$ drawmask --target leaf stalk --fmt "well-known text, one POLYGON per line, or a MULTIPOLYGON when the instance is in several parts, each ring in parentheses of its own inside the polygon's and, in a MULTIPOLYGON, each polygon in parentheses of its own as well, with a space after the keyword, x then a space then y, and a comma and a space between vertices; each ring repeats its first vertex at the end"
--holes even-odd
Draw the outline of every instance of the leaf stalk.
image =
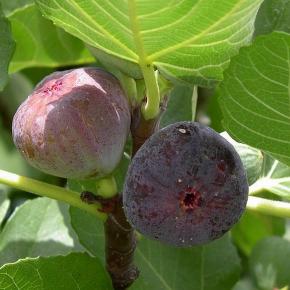
POLYGON ((102 206, 99 204, 88 204, 83 202, 80 198, 80 193, 64 188, 46 183, 12 173, 8 172, 9 171, 0 170, 0 183, 4 184, 11 187, 38 195, 50 198, 70 204, 72 206, 79 208, 88 212, 94 215, 103 220, 106 220, 107 215, 98 211, 102 206))

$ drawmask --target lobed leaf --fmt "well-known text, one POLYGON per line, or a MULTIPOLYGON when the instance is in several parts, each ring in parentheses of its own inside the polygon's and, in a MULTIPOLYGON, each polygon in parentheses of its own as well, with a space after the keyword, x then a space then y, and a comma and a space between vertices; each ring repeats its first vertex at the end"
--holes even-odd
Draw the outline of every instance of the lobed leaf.
POLYGON ((77 235, 80 242, 85 248, 89 253, 99 258, 104 261, 105 257, 105 238, 104 233, 103 222, 99 219, 86 212, 74 207, 70 207, 71 224, 73 228, 77 235))
POLYGON ((10 200, 7 196, 7 192, 8 190, 6 186, 0 184, 0 226, 1 226, 7 214, 7 212, 10 206, 10 200))
POLYGON ((125 72, 134 77, 140 76, 139 66, 154 65, 168 78, 186 83, 210 86, 222 79, 222 71, 227 66, 230 57, 236 53, 239 47, 249 42, 253 32, 255 16, 262 0, 186 0, 180 1, 156 0, 130 0, 121 2, 109 0, 90 0, 86 1, 78 0, 37 0, 36 2, 43 14, 57 25, 79 38, 91 46, 97 49, 97 55, 102 54, 100 57, 110 61, 125 72))
MULTIPOLYGON (((172 289, 177 290, 192 289, 199 290, 214 290, 218 289, 229 290, 235 284, 238 279, 240 270, 240 262, 237 252, 228 235, 207 245, 188 248, 179 248, 171 247, 155 241, 142 237, 138 241, 135 256, 136 265, 140 268, 140 276, 129 289, 148 290, 172 289)), ((104 260, 104 236, 102 223, 94 217, 72 207, 70 211, 72 220, 72 224, 83 246, 92 254, 104 260)))
POLYGON ((16 10, 25 6, 33 3, 35 1, 33 0, 1 0, 1 2, 4 14, 7 16, 12 13, 16 10))
POLYGON ((240 270, 240 262, 235 248, 232 244, 228 235, 222 238, 206 245, 187 248, 176 248, 167 246, 158 242, 142 238, 138 243, 136 254, 136 262, 141 271, 141 277, 133 285, 132 289, 145 290, 173 289, 176 290, 193 289, 198 290, 215 290, 217 289, 230 290, 238 279, 240 270))
POLYGON ((192 88, 184 86, 175 86, 171 92, 170 94, 168 103, 167 108, 163 115, 161 119, 161 123, 160 127, 164 127, 170 124, 172 124, 179 121, 187 121, 192 119, 192 110, 191 106, 192 92, 192 88))
POLYGON ((260 191, 265 190, 273 193, 283 198, 290 200, 290 167, 274 159, 267 155, 265 155, 264 160, 263 168, 263 172, 261 178, 256 181, 255 183, 250 186, 250 194, 254 194, 260 191))
POLYGON ((4 87, 8 79, 8 66, 12 56, 14 49, 15 44, 13 39, 12 38, 10 23, 9 22, 4 15, 2 11, 1 4, 0 2, 0 40, 1 38, 0 45, 0 92, 4 87))
POLYGON ((286 0, 264 0, 258 12, 255 23, 255 35, 265 34, 270 33, 274 31, 279 31, 290 32, 290 1, 286 0))
POLYGON ((249 261, 251 273, 255 279, 258 286, 263 289, 272 289, 276 287, 281 288, 287 285, 290 286, 290 275, 289 277, 290 262, 289 258, 290 252, 290 242, 286 240, 279 237, 269 237, 256 244, 249 261))
POLYGON ((20 9, 9 15, 9 21, 11 22, 12 32, 17 43, 15 52, 9 68, 9 72, 12 73, 28 67, 41 67, 39 66, 53 67, 75 65, 93 62, 94 60, 82 42, 74 37, 66 33, 61 29, 56 27, 49 21, 42 16, 33 3, 20 9))
POLYGON ((98 259, 83 253, 73 253, 66 256, 43 258, 31 258, 20 260, 16 263, 4 265, 0 270, 0 289, 36 289, 40 290, 51 289, 62 289, 79 290, 77 289, 87 290, 96 289, 109 290, 113 289, 108 275, 98 259))
POLYGON ((78 243, 75 235, 70 225, 70 221, 68 213, 68 206, 47 198, 38 198, 33 200, 27 201, 22 205, 16 209, 5 225, 0 235, 0 264, 2 265, 8 262, 14 262, 21 258, 29 257, 46 256, 63 254, 67 254, 73 251, 81 251, 82 247, 78 243))
POLYGON ((246 211, 243 215, 239 222, 235 225, 231 231, 233 239, 235 243, 239 248, 246 256, 250 255, 253 248, 259 241, 269 236, 273 235, 282 236, 285 232, 285 219, 263 215, 261 214, 249 211, 246 211))
POLYGON ((225 78, 220 87, 219 94, 219 99, 223 115, 224 126, 227 132, 239 141, 260 149, 269 153, 285 164, 290 165, 290 92, 289 88, 290 62, 290 35, 282 32, 275 32, 268 35, 258 37, 251 46, 241 49, 239 55, 232 59, 230 66, 225 73, 225 78))
MULTIPOLYGON (((10 74, 8 82, 6 86, 2 92, 0 92, 0 102, 1 106, 5 112, 2 116, 7 114, 7 119, 9 116, 9 118, 11 122, 13 116, 20 105, 27 97, 32 91, 33 89, 33 85, 31 81, 24 75, 21 73, 16 73, 11 75, 10 74)), ((4 119, 3 116, 2 119, 4 119)))

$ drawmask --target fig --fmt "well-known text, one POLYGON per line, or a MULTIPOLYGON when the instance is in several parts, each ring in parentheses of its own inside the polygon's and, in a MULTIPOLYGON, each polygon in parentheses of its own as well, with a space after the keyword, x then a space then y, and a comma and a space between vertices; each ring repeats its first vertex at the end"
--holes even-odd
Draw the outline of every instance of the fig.
POLYGON ((248 192, 247 177, 241 160, 234 148, 229 142, 212 129, 198 123, 190 122, 178 122, 164 128, 151 136, 142 146, 134 157, 129 167, 125 181, 123 197, 124 209, 127 219, 137 231, 147 236, 175 246, 189 246, 207 243, 222 236, 238 221, 246 207, 248 192))
POLYGON ((12 130, 14 143, 27 161, 34 167, 46 173, 60 177, 81 179, 102 177, 111 173, 119 163, 130 128, 130 111, 127 99, 117 79, 112 75, 101 69, 89 67, 56 72, 48 76, 38 84, 33 92, 21 105, 14 116, 12 130))

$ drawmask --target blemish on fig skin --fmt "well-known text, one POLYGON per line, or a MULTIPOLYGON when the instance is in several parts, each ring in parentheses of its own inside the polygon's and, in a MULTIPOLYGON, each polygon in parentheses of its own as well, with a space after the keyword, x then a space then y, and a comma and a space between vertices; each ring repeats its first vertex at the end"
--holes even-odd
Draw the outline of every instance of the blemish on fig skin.
POLYGON ((179 202, 180 208, 187 212, 190 211, 191 211, 201 206, 202 204, 202 202, 201 193, 194 188, 188 186, 186 189, 186 190, 180 192, 179 195, 179 202))
POLYGON ((183 134, 186 134, 187 131, 184 129, 179 129, 178 131, 183 134))
POLYGON ((222 160, 218 162, 217 167, 220 171, 225 172, 226 168, 226 162, 223 160, 222 160))
POLYGON ((51 95, 53 92, 60 91, 63 84, 62 80, 58 80, 50 86, 45 88, 43 91, 43 93, 45 93, 47 95, 51 95))
POLYGON ((190 135, 190 131, 188 130, 186 126, 182 125, 181 125, 177 127, 178 132, 184 135, 190 135))

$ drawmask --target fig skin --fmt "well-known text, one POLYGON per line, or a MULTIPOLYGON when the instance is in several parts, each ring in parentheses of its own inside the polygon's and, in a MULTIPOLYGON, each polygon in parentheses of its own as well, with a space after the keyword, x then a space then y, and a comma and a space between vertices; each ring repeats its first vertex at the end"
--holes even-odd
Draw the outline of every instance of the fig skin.
POLYGON ((27 161, 34 167, 46 173, 60 177, 81 179, 102 177, 111 173, 119 163, 130 128, 130 109, 125 95, 117 79, 112 75, 100 69, 88 67, 52 73, 36 86, 35 90, 21 105, 14 116, 12 130, 14 143, 27 161))
POLYGON ((246 174, 239 156, 232 145, 212 129, 198 123, 186 122, 180 122, 168 126, 151 136, 143 145, 134 157, 127 173, 123 196, 124 210, 128 220, 136 230, 147 236, 175 246, 189 246, 207 243, 222 236, 238 221, 246 207, 248 195, 248 187, 246 174))

